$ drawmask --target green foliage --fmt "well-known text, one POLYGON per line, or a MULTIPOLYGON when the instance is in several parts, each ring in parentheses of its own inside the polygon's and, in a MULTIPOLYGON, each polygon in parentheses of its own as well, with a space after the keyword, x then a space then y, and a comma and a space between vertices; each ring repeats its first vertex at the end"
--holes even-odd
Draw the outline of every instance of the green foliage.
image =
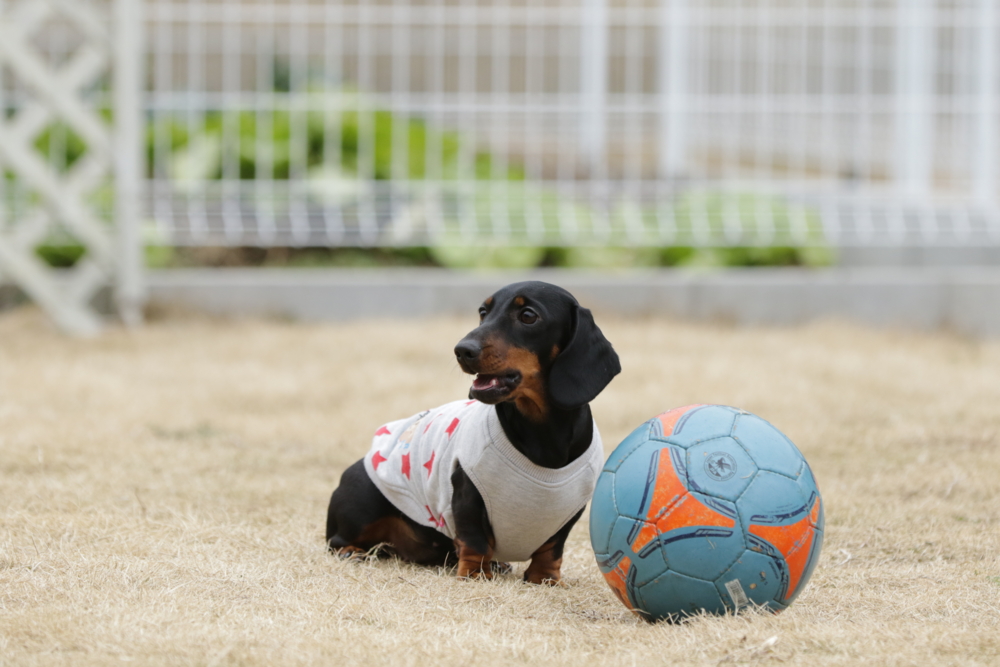
MULTIPOLYGON (((345 177, 356 178, 423 180, 433 173, 446 181, 460 178, 524 180, 524 172, 517 166, 499 167, 489 154, 476 151, 455 132, 431 129, 421 118, 409 118, 378 109, 360 112, 356 108, 326 113, 317 111, 212 112, 199 119, 194 133, 182 118, 164 118, 150 124, 147 135, 147 155, 151 168, 166 152, 171 168, 171 177, 180 181, 199 182, 231 177, 247 180, 262 178, 285 180, 295 177, 309 177, 319 169, 332 167, 345 177), (293 167, 306 172, 293 174, 293 167)), ((342 107, 352 106, 352 97, 343 95, 336 97, 342 107)))
POLYGON ((45 244, 37 247, 35 251, 37 256, 49 265, 55 268, 69 268, 74 266, 85 254, 86 250, 83 246, 70 244, 64 245, 54 245, 45 244))
POLYGON ((724 266, 784 266, 788 265, 823 266, 832 264, 833 256, 826 244, 820 219, 815 210, 805 205, 780 196, 748 192, 701 191, 688 193, 681 197, 672 209, 679 237, 697 238, 699 227, 713 238, 735 240, 735 244, 693 254, 681 263, 714 264, 724 266), (767 245, 741 246, 738 242, 747 238, 767 245))
POLYGON ((35 141, 35 148, 51 160, 53 159, 67 167, 72 166, 86 153, 87 146, 84 140, 63 123, 54 123, 46 128, 35 141))
POLYGON ((662 266, 661 250, 653 247, 580 246, 582 247, 561 247, 550 249, 549 256, 552 265, 571 268, 615 269, 620 268, 644 268, 662 266))
POLYGON ((171 267, 175 264, 176 252, 173 246, 165 245, 145 245, 145 265, 149 268, 154 268, 154 269, 171 267))
POLYGON ((427 248, 378 248, 374 249, 317 247, 295 248, 274 247, 270 248, 236 247, 213 248, 182 247, 171 249, 170 267, 228 267, 241 266, 283 268, 371 268, 401 266, 435 266, 427 248))
POLYGON ((626 201, 620 205, 603 221, 587 207, 531 183, 502 183, 477 189, 471 199, 453 207, 451 219, 446 216, 442 245, 449 246, 447 252, 434 252, 434 256, 442 265, 457 268, 526 268, 544 263, 551 266, 598 269, 664 267, 712 268, 766 266, 827 266, 834 260, 824 241, 819 217, 812 209, 783 197, 746 192, 709 191, 688 193, 660 209, 642 209, 626 201), (506 222, 512 252, 506 255, 461 239, 473 239, 486 230, 496 213, 506 222), (605 236, 605 245, 551 247, 544 253, 526 253, 534 234, 536 247, 573 234, 586 239, 605 236), (736 241, 768 239, 775 245, 725 245, 727 234, 740 233, 736 241), (678 243, 657 248, 656 241, 662 238, 664 221, 671 223, 670 234, 678 243))
MULTIPOLYGON (((396 242, 407 242, 415 232, 435 239, 434 247, 403 251, 309 249, 289 255, 285 266, 376 266, 427 263, 456 268, 529 268, 541 265, 603 269, 626 267, 824 266, 833 262, 816 212, 803 204, 772 194, 710 190, 688 192, 653 209, 625 199, 603 214, 557 191, 527 180, 523 168, 480 150, 458 132, 435 128, 422 118, 400 115, 377 107, 373 100, 353 91, 310 90, 310 110, 218 111, 192 116, 180 115, 155 118, 147 128, 146 151, 151 177, 168 177, 180 192, 195 192, 207 182, 223 179, 304 179, 310 196, 319 203, 346 207, 370 195, 368 181, 402 181, 400 189, 412 203, 392 224, 400 228, 396 242), (585 244, 601 238, 604 246, 573 245, 576 238, 585 244), (421 183, 432 178, 433 191, 421 183)), ((55 164, 71 166, 87 151, 84 142, 66 126, 55 123, 39 136, 35 146, 55 164)), ((149 266, 170 266, 184 261, 167 239, 147 238, 149 266)), ((54 266, 73 266, 83 249, 50 241, 37 254, 54 266)), ((291 90, 289 69, 276 62, 273 75, 276 94, 291 90)), ((108 184, 91 199, 104 210, 112 209, 113 192, 108 184)))
POLYGON ((303 249, 288 249, 284 252, 272 252, 262 261, 262 266, 305 268, 337 267, 342 268, 370 268, 396 266, 434 266, 428 248, 374 249, 350 248, 305 248, 303 249))
MULTIPOLYGON (((54 243, 40 245, 35 248, 36 255, 48 265, 54 268, 72 268, 86 255, 86 248, 78 244, 63 244, 54 243)), ((174 264, 174 249, 170 246, 147 245, 145 249, 146 265, 151 268, 164 268, 174 264)))
POLYGON ((695 249, 689 246, 669 246, 660 249, 660 262, 662 266, 670 267, 686 265, 696 253, 695 249))

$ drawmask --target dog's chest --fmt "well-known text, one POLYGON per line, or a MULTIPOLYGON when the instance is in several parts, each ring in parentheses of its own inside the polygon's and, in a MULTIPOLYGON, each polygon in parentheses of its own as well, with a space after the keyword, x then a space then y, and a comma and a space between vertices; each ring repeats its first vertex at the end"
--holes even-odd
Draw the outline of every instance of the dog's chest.
POLYGON ((413 520, 454 538, 451 476, 459 463, 483 496, 496 540, 496 558, 515 561, 525 560, 584 506, 591 496, 603 462, 603 450, 596 426, 593 441, 586 454, 564 468, 553 470, 535 465, 514 448, 504 434, 493 407, 474 401, 458 401, 379 427, 364 465, 373 482, 394 505, 413 520))

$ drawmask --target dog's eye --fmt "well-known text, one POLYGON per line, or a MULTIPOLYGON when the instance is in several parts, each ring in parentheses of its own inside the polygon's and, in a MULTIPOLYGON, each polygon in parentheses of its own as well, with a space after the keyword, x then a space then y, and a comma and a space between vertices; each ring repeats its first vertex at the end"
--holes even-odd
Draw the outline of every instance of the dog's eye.
POLYGON ((480 321, 482 322, 487 314, 487 311, 485 307, 481 307, 479 310, 480 321))
POLYGON ((538 314, 534 311, 530 309, 525 309, 520 312, 519 318, 522 323, 529 324, 534 324, 538 319, 538 314))

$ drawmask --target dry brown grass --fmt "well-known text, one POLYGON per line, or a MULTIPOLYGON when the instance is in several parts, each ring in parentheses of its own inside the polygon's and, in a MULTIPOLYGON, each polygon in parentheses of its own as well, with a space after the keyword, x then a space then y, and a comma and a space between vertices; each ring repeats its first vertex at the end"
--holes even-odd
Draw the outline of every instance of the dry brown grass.
POLYGON ((36 312, 24 309, 0 316, 0 665, 105 664, 201 665, 740 664, 783 660, 790 664, 999 664, 1000 651, 1000 345, 947 336, 875 332, 834 324, 791 329, 740 329, 598 318, 620 352, 625 370, 593 406, 609 449, 634 426, 665 408, 695 402, 736 404, 770 419, 798 442, 816 472, 828 509, 826 547, 814 580, 786 614, 694 619, 684 624, 651 626, 635 619, 614 599, 593 562, 584 521, 571 535, 563 589, 524 586, 516 575, 492 582, 459 582, 447 572, 393 562, 349 563, 327 556, 321 543, 326 503, 342 469, 366 450, 374 425, 464 395, 468 382, 451 358, 451 345, 472 326, 473 319, 319 326, 264 321, 216 322, 187 318, 165 319, 137 332, 115 331, 93 342, 59 337, 36 312))

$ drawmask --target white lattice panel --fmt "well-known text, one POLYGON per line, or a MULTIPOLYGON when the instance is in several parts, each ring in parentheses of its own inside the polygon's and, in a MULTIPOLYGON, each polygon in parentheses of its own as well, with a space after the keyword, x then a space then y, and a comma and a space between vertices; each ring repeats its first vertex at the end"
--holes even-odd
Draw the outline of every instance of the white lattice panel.
MULTIPOLYGON (((116 86, 139 62, 120 68, 113 67, 125 51, 115 29, 139 15, 122 0, 116 4, 75 0, 5 0, 0 7, 0 108, 7 110, 0 114, 0 166, 8 175, 2 179, 6 190, 20 190, 19 206, 11 205, 11 196, 0 197, 0 270, 17 283, 64 328, 78 334, 92 334, 100 328, 100 321, 90 305, 97 290, 112 283, 118 286, 119 305, 126 321, 137 320, 140 295, 137 289, 136 248, 125 248, 111 218, 100 211, 94 195, 103 190, 117 199, 118 213, 128 212, 134 217, 120 228, 134 223, 138 210, 126 200, 136 198, 139 164, 137 159, 128 164, 127 153, 135 148, 136 121, 128 118, 129 110, 119 104, 108 105, 104 114, 95 101, 113 70, 116 86), (50 238, 70 239, 84 247, 84 255, 72 268, 57 274, 36 255, 35 248, 50 238), (56 133, 64 139, 71 136, 86 148, 71 164, 61 163, 39 148, 44 134, 50 148, 56 133), (55 35, 75 47, 54 57, 45 47, 45 38, 55 35), (118 178, 124 164, 136 174, 118 178), (108 119, 109 114, 118 122, 118 130, 108 119), (134 134, 128 142, 122 128, 134 134)), ((124 91, 126 101, 138 102, 138 94, 124 91)), ((125 45, 134 44, 137 36, 125 38, 125 45)), ((128 83, 137 90, 138 79, 128 83)))

